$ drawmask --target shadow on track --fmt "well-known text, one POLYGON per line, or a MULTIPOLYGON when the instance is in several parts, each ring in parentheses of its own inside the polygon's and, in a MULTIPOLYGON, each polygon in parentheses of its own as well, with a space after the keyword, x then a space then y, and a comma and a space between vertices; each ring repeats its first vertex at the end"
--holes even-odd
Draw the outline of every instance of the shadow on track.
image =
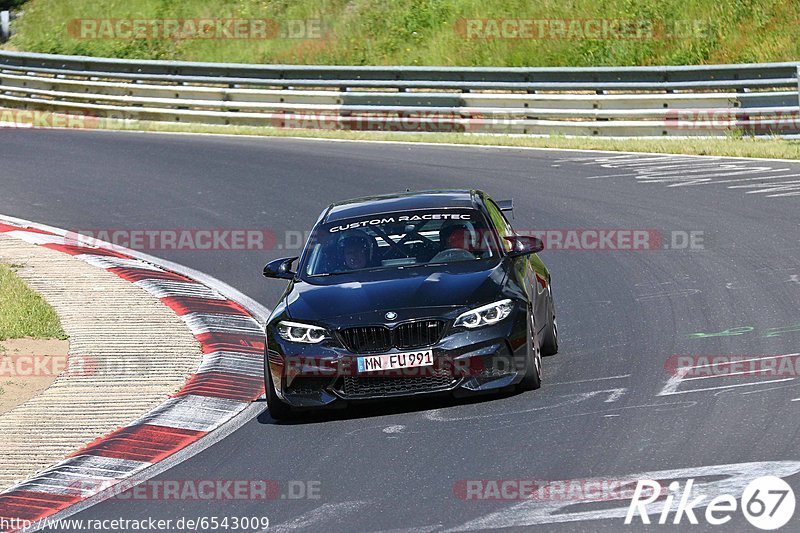
POLYGON ((311 410, 296 410, 293 420, 283 421, 275 421, 266 409, 266 400, 257 400, 264 404, 265 410, 256 418, 260 424, 289 425, 304 425, 343 420, 351 420, 425 411, 450 407, 503 400, 523 393, 512 389, 508 390, 495 391, 458 398, 446 393, 414 398, 395 398, 375 400, 365 400, 342 407, 311 410))

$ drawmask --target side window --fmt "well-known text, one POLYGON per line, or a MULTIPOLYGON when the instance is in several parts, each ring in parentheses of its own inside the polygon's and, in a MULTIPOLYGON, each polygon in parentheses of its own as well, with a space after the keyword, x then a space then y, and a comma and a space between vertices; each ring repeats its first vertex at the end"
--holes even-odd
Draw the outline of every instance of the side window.
POLYGON ((511 250, 511 243, 504 238, 515 234, 513 229, 499 208, 494 201, 488 200, 486 206, 493 225, 497 230, 502 242, 501 244, 504 250, 507 252, 511 250))

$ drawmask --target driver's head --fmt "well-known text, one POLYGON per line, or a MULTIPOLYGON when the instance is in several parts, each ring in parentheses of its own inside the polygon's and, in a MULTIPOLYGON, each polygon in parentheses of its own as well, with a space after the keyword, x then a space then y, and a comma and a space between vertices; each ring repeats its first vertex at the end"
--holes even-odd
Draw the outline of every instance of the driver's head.
POLYGON ((372 245, 371 238, 367 235, 360 231, 349 234, 342 238, 339 244, 341 250, 342 262, 347 269, 361 269, 367 267, 371 259, 372 245))
POLYGON ((442 244, 442 249, 462 249, 470 251, 474 248, 474 242, 471 230, 465 224, 456 224, 443 227, 440 231, 440 241, 442 244))

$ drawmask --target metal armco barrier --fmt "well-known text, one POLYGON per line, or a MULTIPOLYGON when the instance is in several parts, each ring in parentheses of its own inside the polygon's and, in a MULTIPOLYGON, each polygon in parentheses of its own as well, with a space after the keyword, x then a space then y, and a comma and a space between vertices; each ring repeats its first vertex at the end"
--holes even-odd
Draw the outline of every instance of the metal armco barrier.
POLYGON ((568 68, 363 67, 229 64, 99 58, 0 51, 0 107, 58 112, 117 119, 302 128, 436 132, 600 136, 719 136, 735 134, 776 135, 800 133, 800 63, 652 67, 568 68))

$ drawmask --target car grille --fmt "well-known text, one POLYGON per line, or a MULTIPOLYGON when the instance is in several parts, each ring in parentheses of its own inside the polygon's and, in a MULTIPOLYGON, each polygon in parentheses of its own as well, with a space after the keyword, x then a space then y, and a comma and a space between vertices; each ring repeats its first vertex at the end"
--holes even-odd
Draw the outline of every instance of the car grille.
POLYGON ((436 369, 430 375, 422 376, 401 376, 397 377, 387 376, 374 377, 356 376, 347 376, 342 379, 341 394, 346 397, 365 397, 386 396, 431 391, 448 388, 456 381, 448 369, 436 369))
POLYGON ((385 326, 370 326, 346 328, 340 332, 347 348, 352 352, 356 353, 385 351, 393 347, 403 349, 434 345, 439 341, 444 329, 444 322, 440 320, 423 320, 403 323, 393 328, 385 326))
POLYGON ((342 336, 346 346, 351 352, 365 352, 382 351, 387 350, 392 347, 392 339, 391 330, 384 326, 367 326, 365 327, 353 327, 342 330, 342 336))

